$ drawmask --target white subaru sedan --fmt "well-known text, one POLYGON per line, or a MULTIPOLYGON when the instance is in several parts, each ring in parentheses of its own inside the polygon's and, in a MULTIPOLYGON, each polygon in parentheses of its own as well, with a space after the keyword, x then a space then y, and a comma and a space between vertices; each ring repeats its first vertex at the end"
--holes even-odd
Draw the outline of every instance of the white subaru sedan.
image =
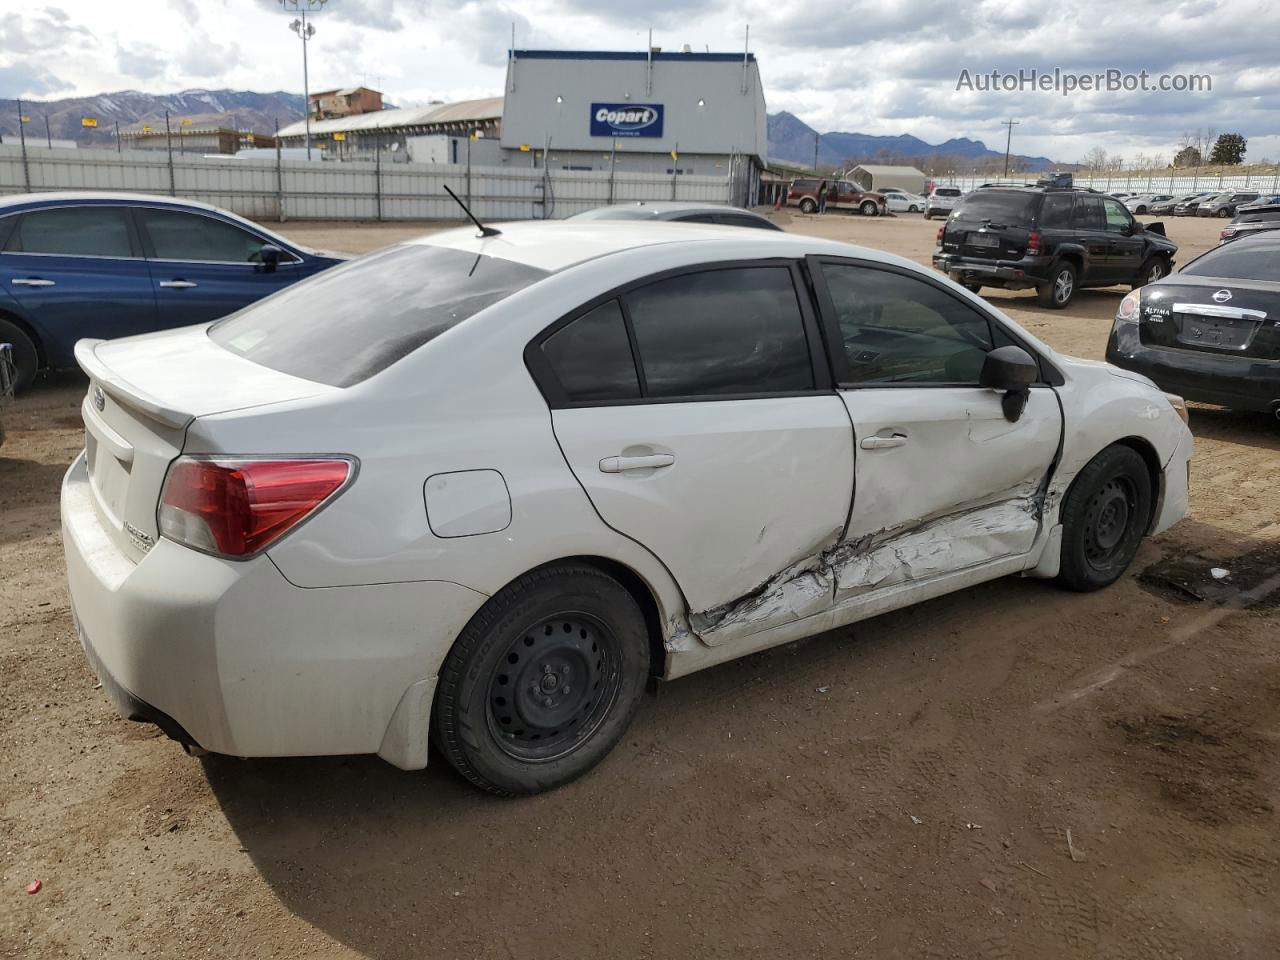
POLYGON ((901 257, 798 235, 710 226, 575 221, 505 225, 492 237, 464 228, 402 244, 324 272, 215 323, 117 341, 81 341, 76 356, 91 380, 83 406, 87 445, 63 481, 62 516, 68 577, 79 636, 90 663, 125 716, 154 723, 189 748, 247 757, 375 753, 404 770, 426 766, 430 743, 473 784, 505 796, 546 790, 584 773, 619 741, 651 676, 670 678, 1008 574, 1051 578, 1076 591, 1105 587, 1123 574, 1145 535, 1166 529, 1187 511, 1190 436, 1183 404, 1138 374, 1059 355, 962 287, 901 257))

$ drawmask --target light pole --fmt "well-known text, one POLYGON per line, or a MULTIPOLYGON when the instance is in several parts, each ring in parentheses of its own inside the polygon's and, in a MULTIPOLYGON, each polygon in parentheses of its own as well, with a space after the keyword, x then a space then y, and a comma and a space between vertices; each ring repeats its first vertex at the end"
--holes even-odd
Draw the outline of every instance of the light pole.
POLYGON ((305 137, 308 161, 311 159, 311 141, 308 60, 307 54, 308 42, 316 32, 314 26, 307 22, 307 11, 319 11, 327 0, 280 0, 282 8, 287 11, 296 11, 300 16, 290 24, 290 28, 298 35, 302 42, 304 77, 304 109, 305 137))

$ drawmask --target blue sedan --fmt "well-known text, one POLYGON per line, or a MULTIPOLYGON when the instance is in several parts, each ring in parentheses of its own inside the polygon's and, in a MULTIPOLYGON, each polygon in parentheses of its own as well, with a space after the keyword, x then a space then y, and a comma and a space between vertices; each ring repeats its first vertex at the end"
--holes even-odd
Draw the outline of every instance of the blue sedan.
POLYGON ((51 193, 0 197, 0 343, 12 342, 17 390, 28 386, 39 370, 73 366, 73 345, 81 338, 113 338, 212 321, 306 277, 346 260, 342 255, 324 254, 293 244, 251 222, 210 205, 173 198, 135 194, 51 193))

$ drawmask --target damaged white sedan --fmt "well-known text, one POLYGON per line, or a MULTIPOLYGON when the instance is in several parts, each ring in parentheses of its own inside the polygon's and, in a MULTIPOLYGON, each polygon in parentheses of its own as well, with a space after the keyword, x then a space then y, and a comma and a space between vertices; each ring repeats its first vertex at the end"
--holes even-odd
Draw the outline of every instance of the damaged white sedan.
POLYGON ((426 766, 430 742, 475 785, 506 796, 553 788, 587 771, 621 738, 650 676, 672 677, 1011 573, 1055 579, 1074 590, 1104 588, 1124 572, 1145 535, 1165 529, 1186 513, 1191 439, 1183 404, 1136 374, 1059 355, 958 285, 898 256, 792 234, 658 223, 564 222, 457 230, 406 243, 335 268, 215 323, 115 342, 82 341, 76 355, 91 379, 83 407, 87 447, 64 479, 62 512, 68 579, 81 641, 105 688, 126 716, 155 723, 190 748, 243 756, 375 753, 405 770, 426 766))

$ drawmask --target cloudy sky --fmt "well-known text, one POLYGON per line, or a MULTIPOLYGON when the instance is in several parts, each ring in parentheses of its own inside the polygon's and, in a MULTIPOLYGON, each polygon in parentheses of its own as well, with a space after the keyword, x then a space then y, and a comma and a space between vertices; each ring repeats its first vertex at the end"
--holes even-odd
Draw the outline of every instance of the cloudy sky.
MULTIPOLYGON (((648 3, 618 0, 329 0, 313 19, 318 31, 311 48, 312 88, 362 83, 380 88, 399 105, 500 94, 512 23, 518 46, 578 49, 644 49, 648 28, 664 49, 740 50, 746 24, 762 69, 769 110, 789 110, 818 129, 887 134, 912 133, 932 142, 965 135, 1002 147, 1004 117, 1018 118, 1013 151, 1073 162, 1098 145, 1131 158, 1140 153, 1171 155, 1182 132, 1202 128, 1242 132, 1249 140, 1248 160, 1280 159, 1280 67, 1274 29, 1280 22, 1273 0, 1192 0, 1180 3, 1118 3, 1113 0, 985 0, 963 4, 925 0, 652 0, 648 3), (956 91, 959 74, 1056 69, 1084 74, 1107 71, 1210 75, 1213 92, 997 92, 956 91)), ((169 92, 195 87, 301 91, 300 45, 278 0, 0 0, 0 97, 52 98, 128 89, 169 92)))

